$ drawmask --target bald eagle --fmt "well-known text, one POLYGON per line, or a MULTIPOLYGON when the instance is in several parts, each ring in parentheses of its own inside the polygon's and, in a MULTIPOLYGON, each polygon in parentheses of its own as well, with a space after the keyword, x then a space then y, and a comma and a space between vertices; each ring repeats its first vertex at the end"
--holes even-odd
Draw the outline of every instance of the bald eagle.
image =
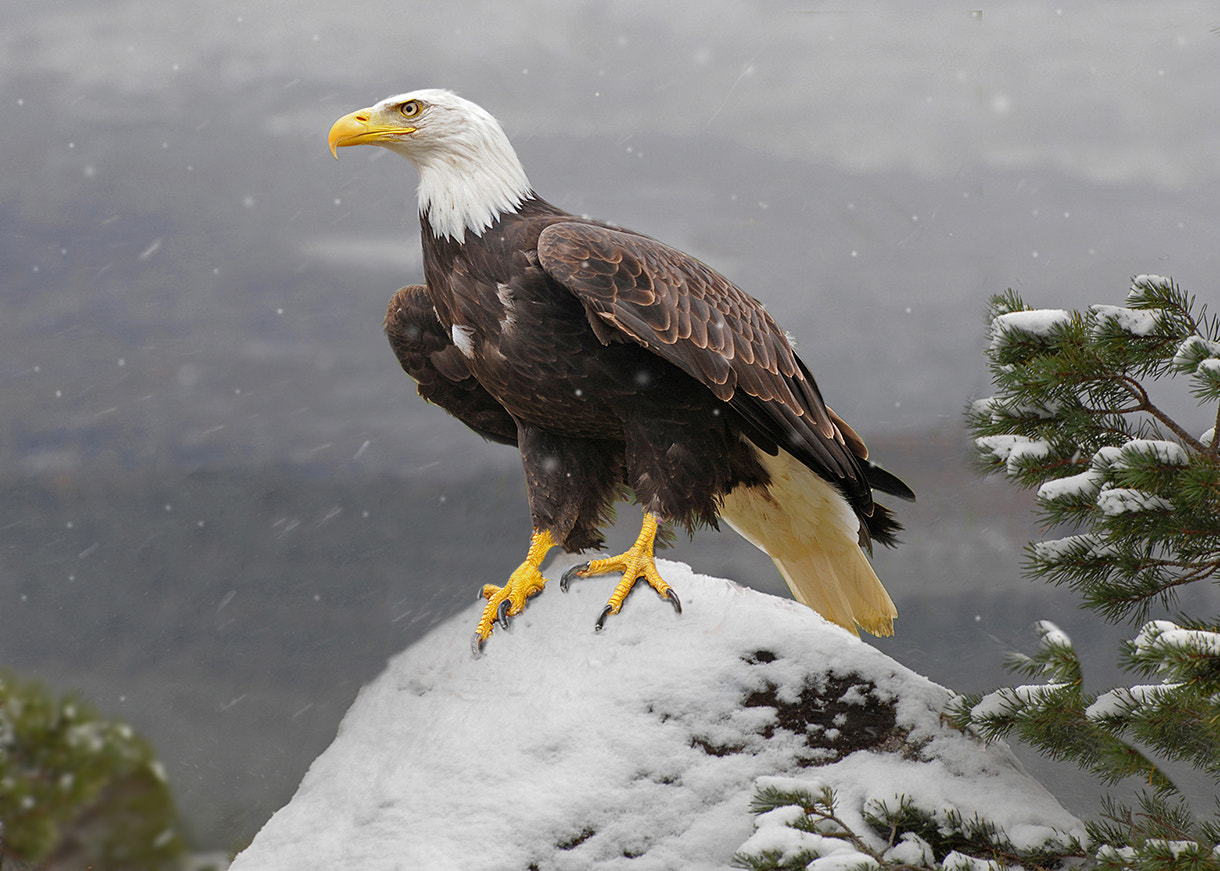
POLYGON ((421 394, 491 441, 518 447, 524 466, 533 531, 527 557, 503 586, 484 586, 485 605, 471 645, 478 654, 497 621, 504 627, 545 584, 540 563, 555 545, 575 553, 605 544, 600 532, 618 499, 633 495, 645 512, 640 536, 624 554, 575 566, 562 579, 613 572, 623 575, 596 623, 617 612, 635 583, 642 578, 681 613, 679 596, 659 575, 652 555, 659 523, 715 527, 721 517, 772 558, 796 598, 843 628, 890 636, 897 609, 864 555, 874 541, 893 546, 899 526, 888 510, 873 501, 872 489, 913 500, 913 493, 899 479, 869 462, 865 443, 825 403, 809 371, 763 305, 705 264, 645 235, 565 212, 538 197, 498 121, 480 107, 445 90, 421 90, 395 96, 340 118, 329 132, 330 149, 371 143, 405 156, 417 169, 425 284, 403 288, 391 299, 384 326, 393 351, 421 394))

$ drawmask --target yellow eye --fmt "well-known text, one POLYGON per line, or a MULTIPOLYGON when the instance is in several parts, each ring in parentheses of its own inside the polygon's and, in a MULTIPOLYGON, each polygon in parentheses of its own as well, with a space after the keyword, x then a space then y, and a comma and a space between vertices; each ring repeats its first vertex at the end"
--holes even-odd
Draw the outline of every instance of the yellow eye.
POLYGON ((399 108, 400 113, 407 118, 411 118, 417 116, 423 108, 417 100, 411 100, 402 104, 399 108))

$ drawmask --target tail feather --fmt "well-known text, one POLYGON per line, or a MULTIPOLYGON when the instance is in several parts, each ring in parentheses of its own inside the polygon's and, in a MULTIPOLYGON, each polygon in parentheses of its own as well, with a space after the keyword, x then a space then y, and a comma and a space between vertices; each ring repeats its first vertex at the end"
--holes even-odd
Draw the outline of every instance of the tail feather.
POLYGON ((777 457, 757 450, 758 458, 772 478, 768 488, 739 487, 723 499, 721 515, 731 526, 771 557, 796 599, 831 621, 858 635, 857 625, 876 636, 891 636, 897 610, 859 545, 859 519, 838 490, 781 449, 777 457))
POLYGON ((773 557, 774 562, 796 599, 831 621, 858 635, 857 625, 875 636, 891 636, 897 612, 893 602, 858 546, 853 554, 831 554, 825 551, 809 551, 795 556, 773 557))

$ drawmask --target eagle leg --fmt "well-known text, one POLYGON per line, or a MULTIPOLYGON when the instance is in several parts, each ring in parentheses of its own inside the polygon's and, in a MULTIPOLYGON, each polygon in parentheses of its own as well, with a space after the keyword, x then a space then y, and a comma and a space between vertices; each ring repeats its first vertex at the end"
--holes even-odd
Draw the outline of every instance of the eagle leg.
POLYGON ((495 622, 499 621, 503 627, 507 629, 507 617, 521 614, 528 598, 542 591, 547 581, 540 572, 540 566, 548 551, 557 544, 550 530, 534 530, 526 560, 511 574, 505 586, 485 585, 480 593, 487 601, 472 640, 472 649, 475 655, 480 655, 484 643, 492 633, 495 622))
POLYGON ((622 579, 613 592, 594 626, 600 632, 607 616, 619 613, 625 599, 639 580, 643 579, 661 596, 671 602, 677 613, 681 613, 681 603, 676 593, 661 577, 656 567, 654 555, 654 544, 658 529, 658 522, 651 513, 645 512, 641 532, 635 543, 625 552, 617 556, 595 560, 569 568, 561 577, 561 588, 566 590, 572 578, 616 572, 622 572, 622 579))

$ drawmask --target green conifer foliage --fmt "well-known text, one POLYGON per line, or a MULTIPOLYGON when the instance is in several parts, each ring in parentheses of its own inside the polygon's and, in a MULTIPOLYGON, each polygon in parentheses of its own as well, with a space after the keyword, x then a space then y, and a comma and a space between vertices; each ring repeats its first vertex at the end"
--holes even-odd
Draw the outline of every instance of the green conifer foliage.
POLYGON ((827 786, 815 793, 805 789, 764 785, 757 789, 750 810, 757 815, 774 815, 792 834, 769 848, 737 852, 733 865, 751 871, 796 871, 816 867, 851 869, 892 869, 896 871, 1001 871, 1006 868, 1021 868, 1030 871, 1050 871, 1092 856, 1077 839, 1065 833, 1046 830, 1041 837, 1020 847, 1014 845, 1008 833, 994 822, 976 815, 967 820, 953 808, 934 811, 920 808, 907 796, 893 796, 886 800, 870 799, 862 809, 863 827, 857 831, 840 815, 838 795, 827 786))
POLYGON ((127 871, 151 871, 178 868, 184 851, 176 809, 162 770, 148 745, 125 724, 104 720, 87 705, 73 698, 58 699, 41 686, 0 672, 0 867, 123 869, 127 871))
POLYGON ((1112 784, 1136 776, 1148 787, 1135 811, 1110 801, 1090 830, 1103 867, 1220 867, 1218 808, 1191 809, 1163 769, 1165 761, 1190 764, 1220 786, 1220 622, 1216 616, 1181 614, 1149 621, 1151 615, 1175 607, 1188 585, 1220 582, 1220 462, 1216 433, 1220 420, 1220 325, 1168 278, 1135 277, 1124 306, 1096 305, 1085 311, 1031 310, 1014 291, 991 299, 991 341, 987 352, 996 395, 974 403, 966 413, 981 467, 1037 491, 1037 508, 1045 528, 1061 534, 1027 546, 1026 574, 1076 590, 1084 606, 1109 621, 1144 624, 1121 651, 1121 666, 1145 682, 1098 694, 1084 692, 1081 665, 1068 637, 1047 621, 1038 625, 1038 652, 1009 661, 1013 670, 1040 682, 959 699, 953 714, 958 724, 989 738, 1016 734, 1049 757, 1070 760, 1112 784), (1166 411, 1161 395, 1174 396, 1173 385, 1184 380, 1197 405, 1195 431, 1166 411))

